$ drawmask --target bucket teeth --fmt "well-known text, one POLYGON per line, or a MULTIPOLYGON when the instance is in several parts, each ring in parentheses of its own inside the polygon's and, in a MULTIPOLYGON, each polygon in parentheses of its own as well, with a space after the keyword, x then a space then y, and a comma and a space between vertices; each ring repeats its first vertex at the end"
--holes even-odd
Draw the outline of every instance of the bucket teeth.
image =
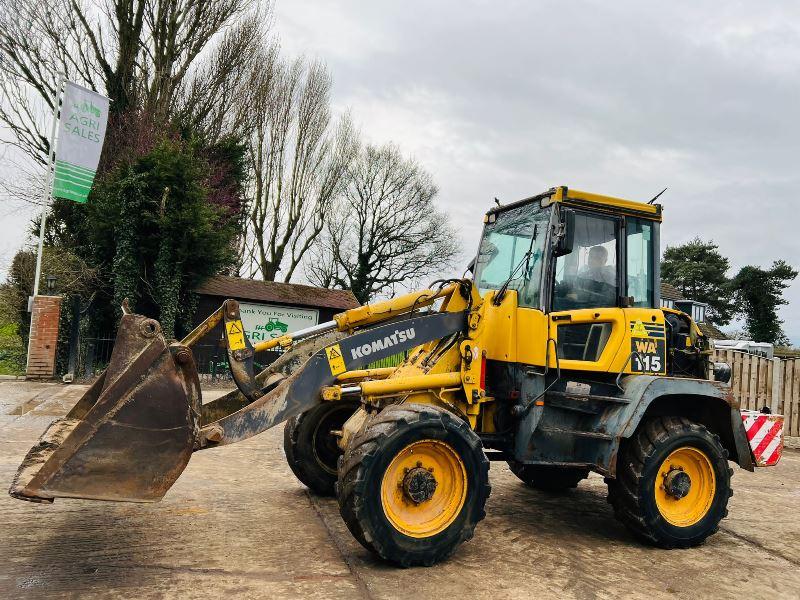
POLYGON ((12 497, 39 502, 52 502, 55 497, 64 497, 141 502, 159 501, 187 465, 198 435, 201 400, 199 381, 191 352, 180 344, 166 345, 157 322, 138 315, 124 315, 108 369, 89 389, 65 418, 53 422, 22 462, 9 490, 12 497))
POLYGON ((52 502, 54 498, 30 495, 26 490, 30 482, 53 453, 74 429, 80 421, 76 419, 60 419, 53 422, 40 438, 37 444, 30 449, 14 477, 9 493, 16 498, 37 502, 52 502))

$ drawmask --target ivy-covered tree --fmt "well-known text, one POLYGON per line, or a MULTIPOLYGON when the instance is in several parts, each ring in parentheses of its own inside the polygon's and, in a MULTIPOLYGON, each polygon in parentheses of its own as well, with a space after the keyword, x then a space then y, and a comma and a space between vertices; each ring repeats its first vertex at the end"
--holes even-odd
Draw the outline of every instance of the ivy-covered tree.
POLYGON ((717 326, 723 326, 729 323, 734 313, 733 294, 727 274, 730 267, 729 260, 718 251, 718 246, 712 241, 705 242, 698 237, 682 245, 666 247, 661 264, 661 277, 664 282, 671 284, 679 290, 685 298, 709 304, 705 319, 717 326))
POLYGON ((754 341, 772 343, 776 345, 788 345, 789 341, 782 329, 782 322, 777 315, 777 308, 788 303, 783 296, 783 292, 799 273, 783 260, 776 260, 768 270, 755 266, 744 266, 732 280, 739 312, 744 317, 747 336, 754 341))
MULTIPOLYGON (((235 257, 234 241, 238 231, 241 209, 240 196, 241 174, 220 174, 212 161, 204 157, 203 149, 185 141, 165 139, 146 155, 119 166, 99 184, 86 205, 81 252, 100 268, 106 285, 96 303, 100 324, 113 328, 122 301, 127 297, 134 310, 158 319, 167 336, 179 335, 190 328, 195 306, 192 291, 204 278, 231 268, 235 257)), ((235 153, 235 146, 228 146, 225 153, 235 153)), ((240 148, 237 160, 241 160, 244 151, 240 148)), ((226 164, 237 163, 226 159, 226 164)))

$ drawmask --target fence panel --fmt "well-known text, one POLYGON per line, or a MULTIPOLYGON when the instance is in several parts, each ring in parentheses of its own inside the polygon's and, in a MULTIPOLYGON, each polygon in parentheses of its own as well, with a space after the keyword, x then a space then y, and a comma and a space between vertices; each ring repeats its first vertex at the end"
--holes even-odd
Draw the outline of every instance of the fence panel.
POLYGON ((784 415, 785 419, 784 431, 786 436, 800 437, 800 359, 770 359, 742 352, 727 350, 716 350, 715 360, 724 361, 731 365, 731 390, 743 409, 758 410, 766 406, 773 411, 784 415))
POLYGON ((791 385, 787 386, 792 388, 792 420, 791 433, 788 435, 796 436, 800 436, 800 359, 795 358, 792 362, 794 363, 793 367, 794 371, 793 372, 791 385))
POLYGON ((784 366, 783 379, 783 394, 782 396, 783 404, 781 412, 785 416, 787 424, 792 422, 793 417, 794 387, 793 382, 796 360, 787 360, 782 362, 784 366))

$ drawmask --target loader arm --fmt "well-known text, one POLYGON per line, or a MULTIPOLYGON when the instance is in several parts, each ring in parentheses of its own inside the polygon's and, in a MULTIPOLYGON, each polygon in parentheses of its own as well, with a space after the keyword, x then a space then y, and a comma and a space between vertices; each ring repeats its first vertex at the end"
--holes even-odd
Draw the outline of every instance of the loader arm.
POLYGON ((196 449, 200 449, 242 441, 313 407, 323 401, 320 390, 335 382, 339 374, 362 368, 373 362, 464 330, 466 326, 466 311, 434 313, 391 322, 385 325, 373 326, 324 347, 313 354, 299 370, 279 382, 276 387, 266 392, 263 396, 232 413, 204 426, 200 432, 196 449))
POLYGON ((333 321, 253 346, 245 336, 237 301, 228 300, 180 342, 167 343, 156 321, 124 312, 109 367, 82 397, 65 419, 55 421, 23 460, 9 491, 14 498, 51 503, 56 496, 120 501, 151 502, 160 500, 184 469, 192 452, 247 439, 322 402, 321 391, 344 372, 365 368, 369 363, 466 330, 468 311, 477 294, 468 281, 459 281, 353 309, 336 315, 333 321), (237 390, 203 406, 201 399, 199 380, 191 347, 222 322, 230 367, 237 390), (285 351, 275 363, 258 374, 254 373, 254 352, 278 347, 285 351), (440 299, 440 310, 421 313, 417 309, 431 305, 440 299))

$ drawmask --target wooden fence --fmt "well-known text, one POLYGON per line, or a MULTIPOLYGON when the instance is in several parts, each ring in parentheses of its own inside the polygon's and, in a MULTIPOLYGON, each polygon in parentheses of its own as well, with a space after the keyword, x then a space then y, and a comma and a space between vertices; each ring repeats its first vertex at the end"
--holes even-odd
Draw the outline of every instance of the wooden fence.
POLYGON ((731 387, 735 396, 739 401, 743 409, 759 410, 766 405, 774 413, 783 414, 785 418, 784 431, 785 436, 800 436, 800 359, 770 359, 738 351, 718 349, 715 353, 715 360, 729 363, 732 369, 731 387))

